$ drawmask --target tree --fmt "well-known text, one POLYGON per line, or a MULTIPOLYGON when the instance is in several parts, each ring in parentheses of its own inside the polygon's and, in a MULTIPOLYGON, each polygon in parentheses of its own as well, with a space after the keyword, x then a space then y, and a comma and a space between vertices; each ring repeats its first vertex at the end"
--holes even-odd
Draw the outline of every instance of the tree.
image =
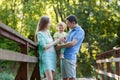
MULTIPOLYGON (((87 42, 88 46, 86 47, 84 45, 84 49, 83 47, 78 55, 78 59, 79 58, 77 66, 78 66, 77 70, 78 70, 77 76, 80 77, 87 75, 92 75, 93 73, 93 64, 95 63, 96 55, 103 52, 111 49, 115 46, 120 46, 120 23, 119 25, 120 19, 120 1, 118 0, 1 0, 0 3, 0 21, 13 28, 19 32, 26 37, 31 39, 32 40, 34 39, 34 35, 35 31, 38 21, 42 15, 47 15, 51 17, 52 21, 52 25, 50 31, 52 35, 56 32, 56 24, 61 21, 65 21, 65 19, 68 15, 73 14, 77 16, 79 25, 84 29, 86 34, 85 37, 84 43, 86 44, 87 42), (89 70, 91 70, 87 73, 85 72, 89 70), (84 65, 84 69, 83 67, 84 65)), ((7 48, 9 49, 8 45, 13 43, 14 42, 4 40, 4 38, 2 37, 0 37, 0 47, 3 48, 7 48)), ((18 50, 20 49, 14 48, 14 50, 18 50)), ((69 29, 65 30, 68 31, 68 30, 69 29)))

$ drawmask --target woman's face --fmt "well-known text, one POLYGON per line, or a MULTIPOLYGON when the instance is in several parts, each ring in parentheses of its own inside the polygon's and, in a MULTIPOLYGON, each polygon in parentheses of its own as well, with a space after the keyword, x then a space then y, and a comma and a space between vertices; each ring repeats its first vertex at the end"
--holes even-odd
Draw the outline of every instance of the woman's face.
POLYGON ((50 25, 50 21, 46 26, 46 29, 50 29, 51 23, 50 25))
POLYGON ((49 30, 51 25, 51 22, 49 18, 49 21, 46 25, 46 29, 49 30))

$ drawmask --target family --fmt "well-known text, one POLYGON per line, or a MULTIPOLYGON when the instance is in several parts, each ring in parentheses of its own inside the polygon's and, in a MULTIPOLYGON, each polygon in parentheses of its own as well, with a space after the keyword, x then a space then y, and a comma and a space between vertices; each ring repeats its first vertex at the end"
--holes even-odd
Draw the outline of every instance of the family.
POLYGON ((35 41, 36 41, 38 45, 39 57, 39 61, 40 75, 43 80, 54 80, 55 73, 56 67, 56 59, 57 57, 56 50, 59 51, 60 55, 60 58, 61 72, 63 80, 75 80, 76 76, 76 68, 77 54, 79 51, 81 45, 84 39, 85 33, 83 29, 78 25, 77 17, 75 15, 71 15, 66 18, 66 23, 62 22, 58 23, 57 26, 58 32, 54 33, 53 38, 52 37, 49 30, 50 28, 51 21, 49 17, 47 16, 43 16, 41 17, 37 27, 36 32, 35 41), (68 33, 68 35, 65 31, 66 26, 67 27, 71 30, 68 33))

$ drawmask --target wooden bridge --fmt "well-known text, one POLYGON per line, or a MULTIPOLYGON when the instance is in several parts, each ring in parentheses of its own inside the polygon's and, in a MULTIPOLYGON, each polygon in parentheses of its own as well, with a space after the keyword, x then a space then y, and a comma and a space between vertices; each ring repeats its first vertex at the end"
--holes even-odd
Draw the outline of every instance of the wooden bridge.
MULTIPOLYGON (((20 62, 20 66, 18 70, 16 75, 15 80, 28 80, 29 66, 28 64, 30 63, 34 63, 35 66, 33 71, 32 72, 32 76, 31 74, 30 80, 41 80, 39 72, 38 61, 38 55, 39 57, 37 50, 37 46, 34 42, 29 39, 26 38, 13 29, 4 24, 0 22, 0 35, 2 35, 2 36, 11 40, 19 44, 20 46, 21 52, 16 52, 8 50, 2 49, 0 49, 0 60, 6 60, 20 62), (35 56, 28 56, 28 50, 30 47, 33 51, 34 49, 35 56)), ((113 80, 120 80, 120 49, 115 49, 117 50, 111 50, 101 54, 97 55, 96 65, 96 69, 94 69, 98 75, 97 74, 96 79, 90 78, 78 78, 75 80, 110 80, 110 78, 113 78, 113 80), (115 70, 114 72, 111 66, 112 63, 116 64, 114 66, 115 70)))
POLYGON ((20 34, 16 31, 12 29, 4 24, 0 22, 0 35, 4 36, 4 37, 12 40, 13 41, 14 41, 19 44, 21 49, 21 53, 11 51, 2 49, 0 49, 0 59, 3 60, 15 61, 20 62, 20 66, 18 70, 16 75, 15 80, 28 80, 28 75, 29 71, 28 70, 29 66, 28 63, 35 63, 35 66, 31 76, 30 80, 40 80, 39 72, 38 61, 38 53, 36 48, 37 46, 34 42, 28 39, 27 39, 20 34), (33 49, 35 54, 35 58, 34 56, 28 56, 28 50, 29 48, 33 49))
POLYGON ((115 49, 113 50, 107 51, 101 54, 97 55, 96 65, 97 63, 96 67, 97 67, 96 71, 97 73, 102 75, 102 76, 101 80, 111 80, 110 78, 112 78, 112 80, 119 80, 120 80, 120 49, 115 49))

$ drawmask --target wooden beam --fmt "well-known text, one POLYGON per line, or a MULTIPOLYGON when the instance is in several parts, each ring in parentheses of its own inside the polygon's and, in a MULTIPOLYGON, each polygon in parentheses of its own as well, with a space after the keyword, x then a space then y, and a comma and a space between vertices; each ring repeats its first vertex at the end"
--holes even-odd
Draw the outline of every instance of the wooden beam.
POLYGON ((41 80, 40 74, 39 71, 40 73, 39 67, 39 63, 35 63, 37 64, 35 66, 32 74, 30 80, 41 80))
POLYGON ((97 60, 96 63, 100 63, 113 62, 120 62, 120 58, 113 58, 109 59, 105 59, 97 60))
POLYGON ((116 53, 116 50, 111 50, 107 51, 103 53, 97 55, 97 58, 100 59, 110 58, 112 55, 116 53))
MULTIPOLYGON (((116 67, 116 74, 120 76, 120 61, 115 63, 116 67)), ((120 52, 118 51, 120 51, 119 49, 116 53, 115 57, 118 58, 120 57, 120 52)))
MULTIPOLYGON (((28 76, 29 72, 28 70, 29 68, 29 64, 26 62, 22 62, 21 61, 20 66, 18 70, 17 74, 15 78, 15 80, 28 80, 28 76)), ((20 45, 22 54, 26 54, 27 56, 28 52, 28 46, 22 45, 21 46, 20 45)), ((27 45, 27 43, 25 44, 27 45)))
POLYGON ((28 80, 29 68, 29 64, 28 64, 29 62, 34 63, 36 64, 33 72, 31 78, 31 80, 41 80, 40 77, 39 69, 38 56, 39 56, 37 48, 37 44, 29 39, 26 38, 16 31, 8 26, 0 22, 0 35, 2 35, 2 36, 11 40, 18 43, 20 45, 21 49, 21 53, 17 52, 10 51, 8 50, 0 49, 0 60, 4 60, 15 61, 20 62, 20 64, 19 68, 17 72, 17 74, 15 78, 15 80, 28 80), (34 50, 36 54, 34 55, 37 57, 28 56, 28 48, 30 48, 34 50))
POLYGON ((38 58, 36 57, 30 56, 24 55, 26 54, 21 54, 17 52, 10 51, 8 50, 0 49, 0 59, 3 60, 17 61, 20 62, 28 62, 37 63, 38 62, 38 58))
POLYGON ((96 69, 96 71, 97 73, 105 75, 115 79, 116 80, 120 80, 120 76, 116 74, 113 74, 109 72, 107 72, 100 70, 96 69))
MULTIPOLYGON (((36 63, 36 64, 33 70, 30 80, 41 80, 40 74, 39 63, 36 63)), ((37 57, 39 57, 38 50, 35 50, 36 56, 37 57)))
POLYGON ((37 46, 37 44, 29 39, 26 38, 16 31, 8 26, 0 22, 0 35, 1 35, 7 38, 17 42, 17 43, 24 44, 27 42, 29 47, 35 49, 37 46))
MULTIPOLYGON (((100 65, 102 71, 104 71, 104 63, 101 63, 101 67, 100 65)), ((102 80, 104 80, 105 75, 102 74, 102 80)))
MULTIPOLYGON (((107 62, 107 72, 111 73, 111 69, 110 62, 107 62)), ((107 80, 110 80, 110 78, 111 77, 107 76, 107 80)))
POLYGON ((77 78, 74 80, 96 80, 98 79, 92 78, 77 78))

